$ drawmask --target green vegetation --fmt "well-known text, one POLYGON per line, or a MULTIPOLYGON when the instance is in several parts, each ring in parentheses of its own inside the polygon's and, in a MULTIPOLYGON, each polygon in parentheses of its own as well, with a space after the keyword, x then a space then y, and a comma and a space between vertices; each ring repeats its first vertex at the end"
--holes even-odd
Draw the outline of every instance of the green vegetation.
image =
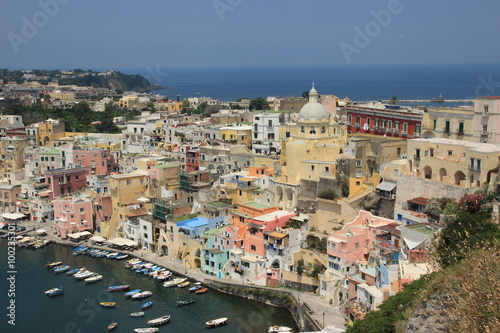
POLYGON ((318 195, 319 198, 330 200, 334 200, 338 199, 339 196, 338 195, 333 189, 328 189, 321 191, 318 195))
POLYGON ((252 110, 269 110, 270 108, 269 104, 265 98, 260 97, 256 97, 255 99, 250 102, 249 109, 252 110))
POLYGON ((14 104, 7 110, 3 114, 16 115, 22 115, 24 124, 27 125, 47 120, 48 118, 65 120, 65 131, 71 132, 121 133, 121 131, 112 121, 114 117, 125 116, 127 120, 133 119, 134 116, 140 115, 140 112, 136 110, 121 109, 112 103, 108 103, 105 107, 105 111, 101 112, 96 112, 90 109, 89 105, 85 102, 81 102, 69 108, 55 109, 46 109, 38 105, 28 106, 20 104, 14 104))

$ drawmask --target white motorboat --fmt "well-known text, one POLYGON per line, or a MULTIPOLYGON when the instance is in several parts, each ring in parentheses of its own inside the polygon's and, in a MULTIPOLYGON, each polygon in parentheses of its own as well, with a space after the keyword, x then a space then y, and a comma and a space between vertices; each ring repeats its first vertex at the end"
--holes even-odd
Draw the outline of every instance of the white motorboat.
POLYGON ((135 259, 132 259, 126 262, 125 266, 127 267, 131 267, 141 262, 141 259, 137 258, 133 258, 135 259))
POLYGON ((98 275, 84 279, 84 283, 86 284, 89 284, 102 280, 102 275, 98 275))
POLYGON ((134 329, 134 332, 139 333, 154 333, 159 331, 159 329, 155 327, 150 327, 148 328, 138 328, 134 329))
POLYGON ((282 326, 274 325, 276 326, 273 326, 269 327, 267 332, 270 333, 293 333, 293 331, 290 327, 282 326))
POLYGON ((176 278, 172 280, 164 282, 163 286, 166 287, 173 287, 177 286, 181 283, 185 282, 188 279, 186 278, 176 278))
POLYGON ((153 319, 148 321, 147 323, 152 326, 155 326, 163 324, 169 321, 170 319, 170 315, 164 315, 164 316, 153 319))
POLYGON ((152 292, 150 291, 145 291, 134 294, 130 297, 133 299, 141 299, 146 298, 152 296, 152 292))
POLYGON ((98 274, 95 273, 90 271, 86 271, 82 273, 76 273, 73 277, 78 280, 86 279, 94 276, 98 274))
POLYGON ((223 325, 225 325, 227 322, 228 318, 224 317, 225 318, 220 318, 212 320, 206 322, 206 327, 217 327, 223 325))

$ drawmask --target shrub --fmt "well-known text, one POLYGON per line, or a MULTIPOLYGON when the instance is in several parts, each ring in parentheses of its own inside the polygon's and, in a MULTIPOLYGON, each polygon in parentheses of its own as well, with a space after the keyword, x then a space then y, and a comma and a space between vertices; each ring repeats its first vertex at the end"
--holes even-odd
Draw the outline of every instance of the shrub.
POLYGON ((484 199, 484 195, 481 193, 475 193, 473 194, 466 194, 460 198, 458 206, 458 208, 462 211, 466 213, 474 213, 478 211, 480 209, 484 199))

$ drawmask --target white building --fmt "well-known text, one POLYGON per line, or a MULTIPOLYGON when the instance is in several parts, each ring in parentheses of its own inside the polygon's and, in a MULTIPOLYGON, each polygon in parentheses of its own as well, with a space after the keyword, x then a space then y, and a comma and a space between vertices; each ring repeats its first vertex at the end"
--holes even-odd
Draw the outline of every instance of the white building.
POLYGON ((281 113, 260 113, 253 115, 252 134, 252 152, 260 154, 269 154, 278 151, 280 147, 279 134, 281 113))

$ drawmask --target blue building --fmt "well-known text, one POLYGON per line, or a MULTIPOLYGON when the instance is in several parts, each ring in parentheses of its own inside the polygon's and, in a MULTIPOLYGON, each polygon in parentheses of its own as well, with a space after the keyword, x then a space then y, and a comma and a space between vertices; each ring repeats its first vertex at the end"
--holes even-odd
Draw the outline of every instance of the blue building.
POLYGON ((197 238, 201 236, 204 232, 222 226, 224 223, 224 216, 219 216, 210 218, 206 218, 199 215, 198 217, 177 223, 178 232, 186 235, 192 238, 197 238))

